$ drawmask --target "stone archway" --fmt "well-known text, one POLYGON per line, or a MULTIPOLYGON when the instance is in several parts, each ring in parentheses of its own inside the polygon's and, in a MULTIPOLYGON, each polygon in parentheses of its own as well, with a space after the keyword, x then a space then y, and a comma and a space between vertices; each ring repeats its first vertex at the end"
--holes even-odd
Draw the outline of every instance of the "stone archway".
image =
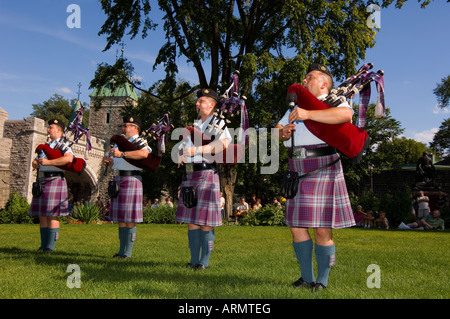
POLYGON ((97 176, 89 166, 87 166, 82 173, 66 172, 65 171, 65 175, 68 187, 69 195, 73 201, 73 203, 78 202, 84 203, 86 201, 95 201, 95 197, 98 193, 98 189, 97 176))

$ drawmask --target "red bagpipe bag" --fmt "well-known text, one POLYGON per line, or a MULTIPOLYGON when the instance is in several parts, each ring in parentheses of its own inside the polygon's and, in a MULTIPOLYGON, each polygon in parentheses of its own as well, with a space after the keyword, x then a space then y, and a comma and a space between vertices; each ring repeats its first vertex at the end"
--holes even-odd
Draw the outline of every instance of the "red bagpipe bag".
MULTIPOLYGON (((87 151, 91 150, 91 145, 90 136, 87 128, 85 128, 82 122, 82 119, 84 108, 78 100, 76 108, 71 115, 68 126, 64 131, 63 137, 54 149, 47 144, 41 144, 37 146, 36 153, 40 154, 42 151, 49 160, 62 157, 68 148, 75 143, 84 135, 86 138, 86 159, 87 157, 87 151), (73 141, 69 141, 65 134, 71 133, 73 137, 73 141)), ((86 163, 84 159, 75 157, 75 154, 72 162, 62 166, 55 166, 61 169, 72 172, 82 173, 86 167, 86 163)))
POLYGON ((172 125, 170 119, 170 113, 166 113, 162 117, 158 119, 156 124, 154 123, 147 129, 142 131, 140 136, 133 142, 128 141, 124 135, 113 135, 110 140, 110 144, 112 147, 115 143, 121 152, 140 150, 147 145, 147 139, 150 138, 157 141, 157 155, 150 152, 146 158, 139 160, 124 158, 127 162, 137 167, 148 171, 155 172, 158 168, 162 159, 162 155, 165 151, 168 133, 173 126, 172 125))
MULTIPOLYGON (((243 156, 244 152, 244 144, 238 144, 230 143, 227 148, 222 150, 217 154, 211 155, 205 154, 201 156, 211 161, 218 163, 227 165, 231 165, 235 164, 239 162, 243 156)), ((193 143, 195 147, 207 145, 215 139, 203 133, 199 129, 189 126, 184 128, 188 131, 186 133, 190 138, 193 143)))
MULTIPOLYGON (((362 128, 356 126, 349 122, 341 124, 327 124, 305 119, 304 123, 307 128, 317 137, 329 145, 337 149, 350 158, 354 158, 364 151, 364 144, 369 142, 368 139, 369 137, 367 132, 362 128)), ((324 110, 330 108, 331 106, 319 100, 300 84, 295 83, 290 86, 287 93, 294 93, 297 97, 297 105, 302 108, 308 110, 324 110)))
MULTIPOLYGON (((139 168, 149 171, 155 172, 158 168, 162 160, 162 156, 156 155, 149 153, 147 157, 143 159, 139 160, 124 158, 127 162, 139 168)), ((133 143, 128 141, 123 135, 113 135, 110 140, 111 145, 116 144, 118 148, 121 152, 134 151, 139 149, 137 145, 133 143)))
POLYGON ((338 150, 358 164, 364 151, 368 148, 370 141, 368 134, 364 129, 366 110, 368 106, 371 92, 370 83, 375 80, 378 93, 378 99, 375 108, 375 118, 385 117, 384 86, 383 71, 369 72, 373 65, 371 62, 363 65, 358 71, 335 89, 331 90, 330 94, 322 102, 301 85, 296 83, 291 85, 288 90, 287 96, 289 105, 292 107, 296 104, 300 107, 307 110, 324 110, 332 107, 336 107, 348 98, 352 99, 356 94, 360 93, 360 102, 357 120, 357 126, 349 122, 340 124, 327 124, 309 120, 304 121, 306 127, 317 137, 338 150))
MULTIPOLYGON (((74 157, 72 162, 62 166, 55 166, 57 167, 64 170, 72 172, 80 173, 84 171, 86 164, 85 160, 81 158, 74 157)), ((36 149, 37 153, 41 152, 45 152, 44 153, 48 159, 52 160, 53 159, 59 158, 63 156, 63 154, 60 149, 55 149, 51 148, 48 144, 39 144, 36 149)))

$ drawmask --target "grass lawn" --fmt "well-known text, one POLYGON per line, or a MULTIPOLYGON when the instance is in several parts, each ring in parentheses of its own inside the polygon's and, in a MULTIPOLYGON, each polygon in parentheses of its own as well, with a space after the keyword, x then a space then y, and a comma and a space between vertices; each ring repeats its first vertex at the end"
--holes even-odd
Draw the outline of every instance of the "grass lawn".
POLYGON ((111 257, 117 252, 119 243, 117 225, 61 225, 60 235, 54 252, 49 254, 37 251, 40 242, 38 225, 11 225, 1 224, 0 229, 0 299, 231 299, 446 299, 450 298, 449 281, 449 270, 450 232, 421 232, 415 231, 347 229, 334 231, 336 246, 336 264, 331 271, 328 289, 317 293, 291 287, 291 283, 300 277, 300 270, 292 249, 290 230, 286 227, 268 227, 224 226, 216 228, 215 248, 210 261, 211 268, 203 271, 196 271, 183 267, 190 259, 187 240, 187 226, 181 225, 139 224, 132 259, 120 260, 111 257), (79 265, 81 277, 81 288, 68 288, 67 280, 74 272, 67 272, 68 265, 79 265), (376 265, 380 271, 380 288, 369 288, 367 283, 373 283, 373 270, 367 271, 370 265, 376 265))

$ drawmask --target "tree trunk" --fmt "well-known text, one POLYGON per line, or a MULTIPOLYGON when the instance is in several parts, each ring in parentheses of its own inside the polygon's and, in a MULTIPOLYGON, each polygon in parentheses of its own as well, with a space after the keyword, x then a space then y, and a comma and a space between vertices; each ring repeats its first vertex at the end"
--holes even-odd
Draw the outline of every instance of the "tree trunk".
POLYGON ((225 218, 228 222, 230 216, 232 215, 233 201, 234 188, 234 184, 236 180, 237 174, 236 168, 232 165, 226 165, 220 164, 219 166, 218 164, 220 183, 220 187, 225 199, 225 218))

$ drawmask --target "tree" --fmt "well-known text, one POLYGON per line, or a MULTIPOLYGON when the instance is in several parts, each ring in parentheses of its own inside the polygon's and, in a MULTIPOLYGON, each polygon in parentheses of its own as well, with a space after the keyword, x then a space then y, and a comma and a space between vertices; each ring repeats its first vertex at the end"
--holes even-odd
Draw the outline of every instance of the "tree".
MULTIPOLYGON (((366 7, 373 1, 323 1, 295 0, 284 1, 216 0, 158 0, 159 9, 164 13, 163 22, 166 42, 161 46, 153 68, 163 64, 166 72, 162 90, 168 96, 173 95, 172 100, 167 100, 168 104, 174 103, 179 98, 190 94, 200 87, 210 87, 222 92, 227 86, 233 70, 241 70, 242 93, 249 97, 255 81, 263 78, 268 81, 281 75, 277 73, 278 68, 273 68, 279 62, 286 66, 285 62, 289 61, 290 69, 281 76, 283 85, 273 88, 272 96, 282 98, 278 100, 278 105, 283 105, 284 97, 288 85, 299 80, 311 62, 326 63, 338 79, 342 79, 356 72, 355 66, 365 57, 365 50, 375 44, 374 37, 376 32, 368 27, 366 22, 370 14, 366 7), (199 83, 174 96, 173 92, 176 87, 177 63, 183 56, 196 70, 199 83), (285 58, 289 51, 295 58, 285 58), (209 79, 206 71, 210 69, 209 79)), ((107 35, 106 50, 121 42, 126 35, 132 39, 139 34, 144 38, 158 26, 149 16, 151 9, 150 0, 101 0, 102 7, 107 17, 99 33, 107 35)), ((138 87, 138 83, 132 80, 132 67, 128 62, 118 58, 117 67, 99 66, 99 72, 90 86, 99 88, 115 75, 107 72, 116 70, 120 77, 115 81, 127 81, 138 87)), ((221 184, 224 190, 227 203, 227 213, 231 211, 231 201, 237 169, 233 166, 220 165, 221 184)), ((400 8, 406 0, 396 0, 396 6, 400 8)), ((153 92, 140 88, 156 98, 161 98, 153 92)), ((385 7, 394 2, 385 0, 381 3, 385 7)), ((423 7, 430 1, 423 1, 423 7)))
POLYGON ((422 157, 425 151, 432 152, 432 150, 427 147, 425 143, 418 142, 413 139, 409 139, 403 136, 401 137, 396 137, 391 140, 386 142, 382 144, 377 148, 377 152, 383 154, 384 161, 383 166, 384 168, 388 169, 405 164, 417 164, 418 159, 422 157))
MULTIPOLYGON (((366 119, 364 128, 371 138, 370 144, 360 163, 353 165, 350 159, 342 155, 342 161, 344 169, 347 185, 349 189, 357 189, 360 181, 362 177, 370 175, 370 167, 372 167, 374 173, 378 172, 386 166, 392 166, 393 164, 389 154, 379 150, 386 146, 383 145, 390 143, 405 130, 400 127, 400 122, 391 117, 389 108, 386 108, 386 116, 379 119, 375 117, 375 105, 370 103, 366 113, 366 119)), ((355 124, 358 109, 358 105, 353 105, 354 111, 355 111, 353 121, 355 124)))
POLYGON ((436 151, 439 155, 444 156, 450 156, 450 117, 443 122, 439 128, 439 130, 435 135, 432 142, 430 143, 430 147, 436 151))
POLYGON ((445 78, 442 79, 440 84, 437 84, 437 86, 433 92, 437 97, 439 103, 439 107, 443 108, 448 106, 450 102, 450 75, 445 78))
MULTIPOLYGON (((77 99, 70 99, 72 100, 64 99, 62 95, 54 94, 51 98, 41 103, 32 105, 33 111, 30 115, 34 117, 40 118, 46 121, 55 118, 62 121, 66 127, 70 117, 77 103, 77 99)), ((89 117, 89 110, 85 110, 83 114, 83 123, 87 126, 88 121, 89 117)), ((87 106, 84 102, 83 106, 87 106)))

